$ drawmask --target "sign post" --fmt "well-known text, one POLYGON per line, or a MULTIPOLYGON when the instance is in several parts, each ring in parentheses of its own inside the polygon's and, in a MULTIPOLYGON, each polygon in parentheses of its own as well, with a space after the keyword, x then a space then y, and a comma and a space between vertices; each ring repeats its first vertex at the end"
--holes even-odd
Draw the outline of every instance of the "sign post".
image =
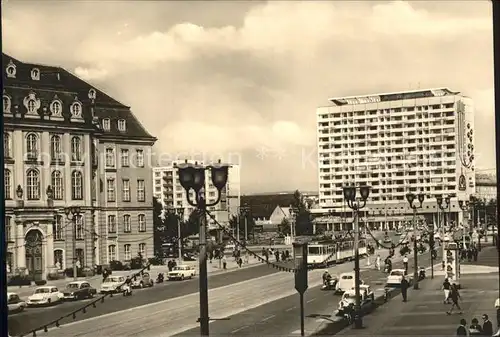
POLYGON ((305 324, 304 301, 304 294, 308 287, 308 278, 307 259, 308 247, 307 243, 303 243, 293 242, 293 252, 295 264, 295 288, 300 296, 301 336, 305 336, 305 324))

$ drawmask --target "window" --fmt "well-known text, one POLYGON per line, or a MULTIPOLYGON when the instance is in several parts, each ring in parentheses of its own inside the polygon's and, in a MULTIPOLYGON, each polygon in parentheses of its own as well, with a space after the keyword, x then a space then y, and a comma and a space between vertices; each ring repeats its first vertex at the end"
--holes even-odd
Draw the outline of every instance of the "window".
POLYGON ((85 263, 84 256, 84 249, 79 248, 77 249, 76 250, 76 263, 77 267, 81 268, 84 267, 84 261, 85 263))
POLYGON ((29 98, 27 102, 27 112, 32 114, 36 113, 37 107, 36 101, 32 98, 29 98))
POLYGON ((96 90, 92 89, 90 89, 88 93, 88 98, 91 99, 96 99, 96 90))
POLYGON ((137 200, 140 202, 144 202, 145 200, 145 181, 143 180, 137 180, 137 200))
POLYGON ((6 68, 6 72, 8 77, 11 78, 15 78, 16 76, 16 68, 15 64, 11 60, 6 68))
POLYGON ((72 184, 72 199, 75 200, 82 200, 83 198, 83 184, 82 173, 79 171, 73 171, 72 174, 71 178, 72 184))
POLYGON ((116 216, 114 215, 108 215, 108 233, 116 233, 116 216))
POLYGON ((106 151, 106 167, 114 168, 115 166, 115 156, 114 149, 110 148, 107 148, 106 151))
POLYGON ((38 137, 35 133, 31 133, 27 135, 26 140, 26 146, 27 158, 30 159, 37 159, 39 150, 38 149, 38 137))
POLYGON ((3 109, 4 113, 10 113, 11 111, 11 100, 9 96, 3 95, 3 109))
POLYGON ((6 216, 5 219, 5 237, 7 242, 8 242, 12 241, 13 237, 12 236, 12 225, 11 218, 10 216, 6 216))
POLYGON ((50 111, 53 116, 58 116, 58 117, 62 116, 62 105, 60 101, 58 100, 54 100, 50 105, 49 107, 50 111))
POLYGON ((141 232, 146 232, 146 226, 145 215, 143 214, 139 214, 138 217, 138 231, 141 232))
POLYGON ((123 218, 124 232, 126 233, 130 233, 131 231, 131 226, 130 215, 124 215, 123 218))
POLYGON ((11 171, 7 169, 4 169, 4 191, 5 199, 7 200, 12 199, 12 180, 11 171))
POLYGON ((129 150, 127 149, 122 149, 121 152, 121 167, 129 167, 129 150))
POLYGON ((107 200, 108 202, 112 202, 116 201, 116 195, 115 180, 112 178, 108 178, 107 181, 107 200))
POLYGON ((138 249, 138 253, 144 258, 146 258, 146 244, 144 243, 140 243, 138 249))
POLYGON ((61 249, 57 249, 55 250, 54 251, 54 264, 59 270, 63 270, 64 268, 64 263, 63 250, 61 249))
POLYGON ((61 172, 56 170, 52 172, 51 177, 51 184, 53 192, 53 199, 56 200, 62 200, 63 198, 63 179, 62 174, 61 172))
POLYGON ((53 135, 51 138, 50 152, 51 160, 54 161, 58 161, 62 159, 62 148, 61 137, 58 135, 53 135))
POLYGON ((82 107, 80 103, 79 102, 75 102, 71 105, 70 110, 72 118, 81 118, 82 116, 82 107))
POLYGON ((34 80, 40 80, 40 70, 37 68, 33 68, 31 71, 31 79, 34 80))
POLYGON ((102 124, 103 122, 103 128, 105 131, 109 131, 110 129, 110 119, 106 118, 104 118, 102 124))
POLYGON ((144 167, 144 154, 143 150, 138 150, 140 149, 136 150, 136 163, 137 167, 144 167))
POLYGON ((81 139, 82 138, 74 136, 76 137, 72 137, 71 141, 71 145, 72 161, 81 161, 82 159, 82 152, 81 143, 81 139))
POLYGON ((4 154, 5 158, 12 158, 12 148, 11 135, 8 133, 4 133, 4 154))
POLYGON ((85 229, 84 224, 83 215, 79 215, 76 219, 76 231, 75 235, 77 240, 82 240, 84 239, 84 235, 85 229))
POLYGON ((123 201, 129 201, 131 200, 130 189, 130 181, 127 179, 123 179, 122 181, 123 185, 123 191, 122 189, 123 196, 122 194, 123 201))
POLYGON ((130 244, 126 244, 125 246, 124 244, 124 260, 128 261, 131 260, 131 246, 130 244))
POLYGON ((57 215, 55 219, 54 229, 54 233, 53 233, 55 241, 56 240, 64 240, 63 231, 63 223, 62 225, 63 219, 61 215, 57 215))
POLYGON ((108 246, 108 262, 117 260, 116 259, 116 247, 115 245, 112 245, 108 246))
POLYGON ((30 200, 39 200, 40 198, 40 185, 39 172, 33 169, 29 169, 26 176, 27 178, 27 199, 30 200))
POLYGON ((119 121, 118 119, 118 130, 122 132, 126 131, 126 121, 124 119, 120 119, 119 121))

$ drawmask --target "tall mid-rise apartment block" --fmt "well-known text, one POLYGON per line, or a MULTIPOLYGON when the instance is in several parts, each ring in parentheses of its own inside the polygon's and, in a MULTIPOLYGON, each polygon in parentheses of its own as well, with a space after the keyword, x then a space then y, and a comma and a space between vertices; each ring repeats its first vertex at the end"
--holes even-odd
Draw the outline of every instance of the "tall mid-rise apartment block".
MULTIPOLYGON (((184 217, 186 221, 193 210, 196 209, 188 202, 185 190, 181 185, 179 179, 178 165, 186 162, 184 161, 174 161, 168 166, 153 168, 153 190, 155 196, 165 209, 172 208, 185 208, 184 217)), ((221 197, 218 205, 207 208, 212 213, 220 224, 225 225, 228 223, 230 215, 237 214, 240 203, 240 169, 239 165, 232 165, 229 167, 228 182, 221 192, 221 197)), ((207 203, 212 203, 216 201, 218 192, 216 187, 212 184, 210 171, 206 170, 205 187, 207 203)), ((190 191, 190 198, 193 202, 195 199, 194 191, 190 191)), ((209 227, 215 227, 215 224, 209 220, 209 227)), ((193 164, 194 161, 187 161, 193 164)))
MULTIPOLYGON (((438 210, 436 196, 452 196, 447 218, 461 223, 463 215, 457 200, 466 200, 474 191, 474 124, 473 103, 470 98, 447 88, 440 88, 336 98, 330 98, 331 105, 317 108, 317 128, 319 195, 320 206, 342 212, 351 211, 344 202, 342 187, 346 185, 370 185, 371 189, 363 220, 376 227, 394 227, 410 219, 412 212, 405 197, 406 193, 424 193, 426 198, 419 214, 426 213, 435 223, 438 210)), ((340 218, 333 224, 338 228, 343 224, 340 218)))

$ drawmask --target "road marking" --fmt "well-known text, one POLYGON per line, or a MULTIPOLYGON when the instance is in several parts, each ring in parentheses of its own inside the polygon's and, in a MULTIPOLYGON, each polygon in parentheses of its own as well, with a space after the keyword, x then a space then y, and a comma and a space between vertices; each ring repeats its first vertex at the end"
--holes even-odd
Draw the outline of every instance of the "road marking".
POLYGON ((269 320, 277 316, 275 315, 271 315, 261 320, 261 322, 264 322, 269 320))
POLYGON ((296 307, 295 306, 290 308, 289 308, 284 311, 288 312, 294 310, 296 307))
POLYGON ((249 327, 250 326, 242 326, 242 327, 235 329, 231 331, 231 334, 233 334, 249 327))
POLYGON ((316 300, 316 298, 312 298, 314 299, 311 299, 307 301, 306 302, 306 303, 310 303, 316 300))

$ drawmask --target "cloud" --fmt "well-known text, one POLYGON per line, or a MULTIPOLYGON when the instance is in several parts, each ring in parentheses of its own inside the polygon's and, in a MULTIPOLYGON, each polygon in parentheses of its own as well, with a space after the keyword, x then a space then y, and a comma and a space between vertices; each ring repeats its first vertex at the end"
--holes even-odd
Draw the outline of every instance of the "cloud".
MULTIPOLYGON (((90 6, 77 3, 49 7, 39 4, 34 8, 7 3, 4 10, 4 49, 17 58, 39 62, 60 64, 107 90, 120 101, 130 105, 146 127, 159 138, 156 148, 158 153, 205 152, 214 156, 237 152, 242 157, 242 186, 244 191, 304 188, 316 190, 315 143, 316 107, 328 104, 328 97, 446 86, 472 97, 476 108, 476 127, 482 128, 475 141, 483 154, 478 159, 477 167, 494 167, 493 116, 493 94, 491 6, 488 2, 463 2, 458 7, 451 2, 394 2, 271 1, 248 8, 248 4, 230 7, 221 6, 205 14, 225 18, 224 24, 207 24, 202 18, 177 20, 188 17, 175 3, 163 2, 148 3, 128 2, 121 8, 101 3, 90 6)), ((196 11, 203 12, 204 5, 199 3, 196 11)))

